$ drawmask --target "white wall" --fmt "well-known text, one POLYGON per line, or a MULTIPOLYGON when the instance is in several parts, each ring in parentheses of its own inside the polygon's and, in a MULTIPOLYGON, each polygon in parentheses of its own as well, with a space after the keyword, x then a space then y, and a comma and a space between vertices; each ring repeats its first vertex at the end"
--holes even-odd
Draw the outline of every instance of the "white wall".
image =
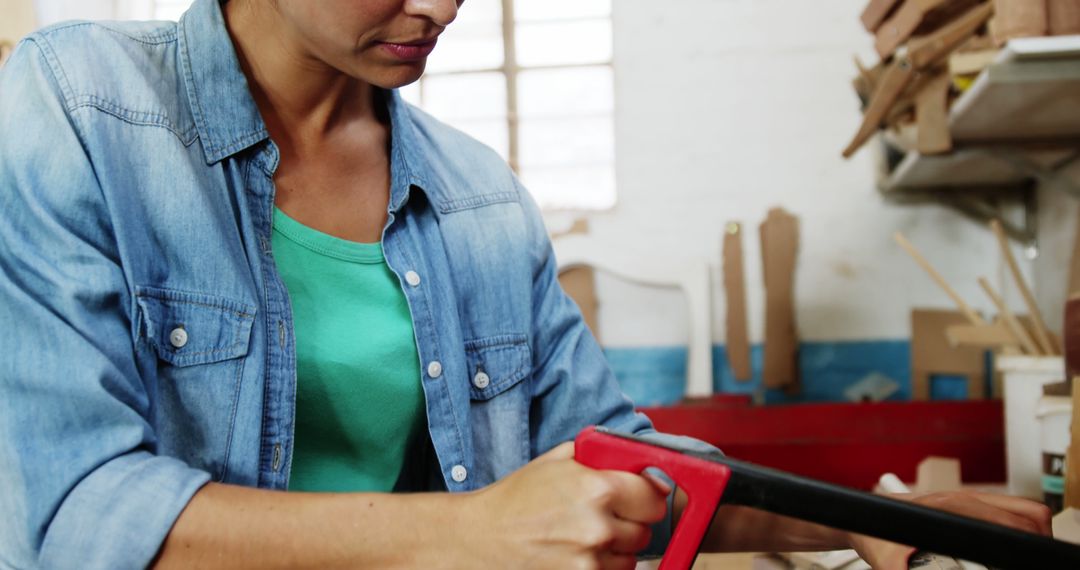
MULTIPOLYGON (((1040 256, 1035 262, 1035 270, 1038 277, 1034 285, 1034 293, 1052 330, 1060 331, 1063 320, 1063 308, 1066 300, 1069 271, 1080 208, 1075 197, 1069 196, 1060 191, 1048 188, 1041 188, 1039 196, 1038 234, 1039 238, 1040 256)), ((1080 161, 1074 161, 1064 170, 1064 174, 1076 185, 1080 187, 1080 161)))
MULTIPOLYGON (((715 275, 714 342, 723 343, 724 302, 719 269, 722 224, 737 219, 749 226, 744 238, 752 341, 762 340, 763 311, 757 227, 770 207, 780 205, 801 217, 802 230, 796 299, 800 334, 807 340, 896 339, 908 337, 911 306, 949 306, 949 301, 892 241, 893 231, 903 231, 972 305, 990 308, 975 280, 983 274, 1002 287, 1004 274, 990 232, 939 206, 896 206, 886 204, 875 189, 872 154, 866 149, 849 162, 839 157, 861 117, 851 85, 854 53, 870 54, 871 38, 858 23, 865 0, 798 1, 794 0, 618 0, 614 1, 618 205, 614 211, 590 217, 591 233, 608 243, 640 253, 641 264, 671 256, 713 260, 718 269, 715 275)), ((598 283, 602 335, 607 346, 673 345, 686 342, 685 310, 679 294, 642 288, 601 276, 598 283)))

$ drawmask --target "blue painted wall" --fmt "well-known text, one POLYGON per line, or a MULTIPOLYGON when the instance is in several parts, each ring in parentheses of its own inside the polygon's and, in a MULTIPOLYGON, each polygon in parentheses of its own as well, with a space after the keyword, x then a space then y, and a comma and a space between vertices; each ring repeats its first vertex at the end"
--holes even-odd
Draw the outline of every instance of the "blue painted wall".
MULTIPOLYGON (((767 403, 783 403, 845 401, 844 390, 872 373, 882 374, 899 384, 899 390, 888 399, 899 401, 911 400, 910 343, 906 340, 887 340, 883 341, 806 342, 800 345, 799 357, 802 380, 802 393, 791 397, 778 390, 763 389, 761 378, 763 347, 755 344, 751 351, 753 378, 745 383, 735 380, 728 364, 725 347, 718 345, 713 348, 713 384, 715 393, 750 394, 767 403)), ((609 362, 624 391, 640 406, 673 404, 682 399, 685 387, 687 351, 685 347, 651 347, 647 348, 606 348, 605 352, 609 362)), ((942 376, 931 381, 931 398, 935 400, 962 399, 966 397, 966 384, 963 378, 942 376)))

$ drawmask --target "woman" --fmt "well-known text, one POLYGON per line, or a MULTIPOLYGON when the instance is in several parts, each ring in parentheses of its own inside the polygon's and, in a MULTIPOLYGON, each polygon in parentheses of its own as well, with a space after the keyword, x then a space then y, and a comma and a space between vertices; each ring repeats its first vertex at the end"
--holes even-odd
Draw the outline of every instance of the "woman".
MULTIPOLYGON (((37 33, 21 44, 0 77, 0 320, 11 328, 0 337, 0 515, 14 527, 0 535, 0 564, 20 568, 176 566, 255 567, 630 567, 647 543, 663 548, 671 488, 651 477, 589 470, 574 463, 568 439, 592 422, 642 434, 652 428, 620 394, 594 340, 557 284, 551 251, 536 207, 493 152, 403 103, 393 89, 417 80, 435 43, 460 6, 452 0, 198 0, 179 23, 66 24, 37 33)), ((761 513, 722 509, 706 543, 710 549, 810 549, 855 545, 881 567, 905 567, 908 550, 761 513)), ((1038 532, 1048 532, 1046 510, 1024 501, 946 497, 934 499, 948 508, 1038 532)))

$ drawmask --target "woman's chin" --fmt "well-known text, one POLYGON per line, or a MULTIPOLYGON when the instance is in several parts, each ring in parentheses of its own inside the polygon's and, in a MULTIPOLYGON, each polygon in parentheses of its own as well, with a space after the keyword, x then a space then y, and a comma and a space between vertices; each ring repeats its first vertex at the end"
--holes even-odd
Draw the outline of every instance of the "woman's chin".
POLYGON ((415 82, 422 76, 425 68, 425 61, 389 66, 382 66, 378 69, 359 78, 375 86, 386 89, 400 88, 415 82))

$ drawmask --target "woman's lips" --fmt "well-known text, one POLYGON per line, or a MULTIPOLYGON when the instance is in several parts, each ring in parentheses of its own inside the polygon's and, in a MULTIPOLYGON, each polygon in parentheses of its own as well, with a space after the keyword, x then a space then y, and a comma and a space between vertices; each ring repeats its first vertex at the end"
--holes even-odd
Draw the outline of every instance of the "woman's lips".
POLYGON ((379 44, 380 48, 395 58, 406 61, 414 61, 422 59, 428 56, 434 49, 437 42, 437 37, 428 41, 423 42, 403 44, 397 43, 383 42, 379 44))

